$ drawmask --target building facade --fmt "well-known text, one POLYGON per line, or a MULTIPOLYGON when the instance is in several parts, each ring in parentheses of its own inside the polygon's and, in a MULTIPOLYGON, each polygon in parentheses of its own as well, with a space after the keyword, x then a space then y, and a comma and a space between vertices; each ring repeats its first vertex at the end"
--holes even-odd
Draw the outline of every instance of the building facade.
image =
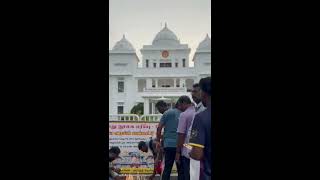
POLYGON ((161 99, 172 105, 180 96, 185 95, 190 96, 190 91, 194 83, 199 82, 200 78, 211 76, 211 40, 208 35, 205 38, 199 45, 192 60, 194 64, 193 68, 189 66, 189 55, 191 50, 187 44, 182 44, 175 34, 166 25, 155 37, 151 45, 144 45, 141 50, 142 59, 137 58, 135 49, 125 36, 119 41, 115 45, 109 52, 109 114, 128 114, 134 106, 143 102, 144 114, 158 114, 154 104, 161 99), (142 61, 142 67, 137 66, 142 61))

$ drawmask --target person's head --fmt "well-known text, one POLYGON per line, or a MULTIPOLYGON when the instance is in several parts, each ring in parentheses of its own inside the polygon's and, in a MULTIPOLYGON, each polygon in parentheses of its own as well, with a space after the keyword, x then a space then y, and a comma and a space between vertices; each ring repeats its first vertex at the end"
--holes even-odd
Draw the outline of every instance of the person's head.
POLYGON ((187 96, 182 96, 178 99, 177 103, 178 105, 178 109, 183 112, 184 111, 189 107, 193 104, 192 103, 189 97, 187 96))
POLYGON ((207 78, 202 78, 199 83, 200 88, 201 100, 204 106, 207 107, 209 104, 210 106, 211 100, 212 89, 211 84, 211 77, 205 77, 207 78))
POLYGON ((195 103, 198 104, 202 101, 201 100, 200 87, 198 83, 194 84, 191 92, 192 98, 195 103))
POLYGON ((119 148, 120 147, 111 147, 109 151, 109 157, 111 161, 112 161, 119 157, 119 155, 121 152, 119 148))
POLYGON ((147 153, 148 152, 148 148, 146 142, 142 141, 140 141, 138 145, 138 149, 143 152, 147 153))
POLYGON ((155 106, 156 106, 156 107, 161 114, 163 114, 168 108, 167 102, 166 104, 164 101, 158 101, 155 106))
POLYGON ((179 105, 179 104, 178 100, 174 105, 174 108, 178 109, 179 105))

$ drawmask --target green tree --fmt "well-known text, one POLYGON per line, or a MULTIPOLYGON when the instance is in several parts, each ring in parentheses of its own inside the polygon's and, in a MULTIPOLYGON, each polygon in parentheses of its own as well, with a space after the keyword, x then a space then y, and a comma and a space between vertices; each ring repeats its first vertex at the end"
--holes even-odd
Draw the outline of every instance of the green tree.
POLYGON ((132 114, 136 114, 140 116, 144 114, 144 104, 142 103, 140 103, 136 105, 131 109, 130 113, 132 114))

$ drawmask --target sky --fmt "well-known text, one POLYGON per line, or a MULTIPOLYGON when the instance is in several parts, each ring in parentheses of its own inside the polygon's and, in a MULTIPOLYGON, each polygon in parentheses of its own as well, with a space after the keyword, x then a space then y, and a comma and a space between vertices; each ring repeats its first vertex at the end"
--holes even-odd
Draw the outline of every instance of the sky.
POLYGON ((211 38, 211 0, 109 0, 109 49, 112 49, 116 42, 120 40, 124 34, 134 47, 136 50, 138 56, 141 60, 142 56, 139 50, 145 45, 151 45, 153 40, 156 35, 164 26, 166 21, 168 28, 176 34, 182 44, 188 44, 191 49, 190 60, 191 61, 195 51, 199 44, 205 37, 207 32, 211 38))

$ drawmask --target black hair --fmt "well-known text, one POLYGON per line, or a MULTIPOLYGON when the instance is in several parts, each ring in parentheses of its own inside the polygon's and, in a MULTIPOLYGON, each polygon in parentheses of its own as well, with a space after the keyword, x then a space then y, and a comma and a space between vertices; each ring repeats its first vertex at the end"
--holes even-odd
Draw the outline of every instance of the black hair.
POLYGON ((201 87, 199 85, 199 83, 195 83, 194 85, 193 83, 193 88, 201 87))
POLYGON ((211 77, 205 77, 207 78, 202 78, 199 83, 200 87, 201 90, 211 96, 212 92, 211 81, 211 77))
POLYGON ((162 101, 158 101, 155 106, 158 107, 167 107, 167 103, 165 103, 165 102, 161 100, 162 101))
POLYGON ((121 152, 119 147, 111 147, 109 151, 109 152, 117 154, 121 154, 119 153, 121 152))
POLYGON ((187 104, 191 104, 191 101, 189 97, 184 95, 184 96, 179 97, 178 102, 177 100, 177 104, 182 104, 186 103, 187 104))
POLYGON ((142 148, 142 147, 146 146, 146 142, 142 141, 140 141, 138 145, 138 149, 141 150, 142 148))

